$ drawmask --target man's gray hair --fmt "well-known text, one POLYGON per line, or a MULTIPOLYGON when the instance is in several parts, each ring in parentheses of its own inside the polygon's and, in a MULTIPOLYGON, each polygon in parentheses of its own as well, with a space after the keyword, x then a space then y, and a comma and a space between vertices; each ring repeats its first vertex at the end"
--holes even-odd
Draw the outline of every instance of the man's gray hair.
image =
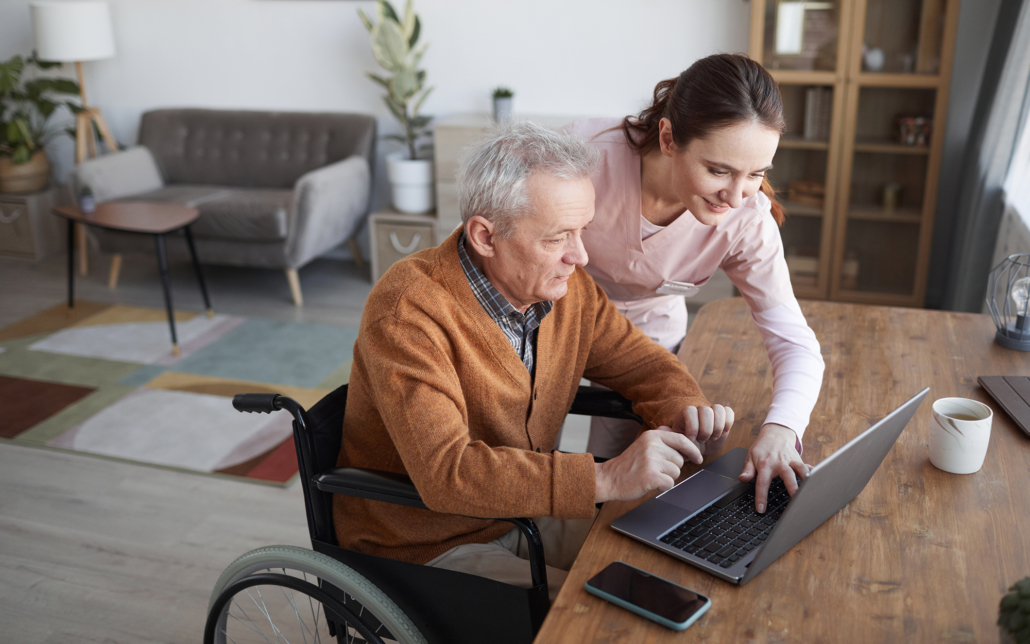
POLYGON ((457 178, 459 206, 463 224, 477 214, 494 223, 496 232, 502 240, 510 238, 515 229, 515 219, 529 212, 531 204, 526 181, 534 171, 544 171, 561 180, 577 179, 588 176, 598 162, 599 154, 575 135, 556 132, 527 121, 515 121, 496 126, 486 141, 479 144, 464 157, 457 178))

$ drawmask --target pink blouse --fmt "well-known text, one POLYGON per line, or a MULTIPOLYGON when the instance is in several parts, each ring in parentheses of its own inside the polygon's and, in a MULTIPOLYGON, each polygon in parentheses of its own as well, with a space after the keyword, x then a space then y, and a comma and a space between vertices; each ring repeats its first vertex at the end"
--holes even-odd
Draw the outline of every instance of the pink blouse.
POLYGON ((586 270, 630 320, 670 350, 681 342, 686 333, 686 307, 681 294, 663 295, 658 292, 666 281, 690 284, 678 291, 688 297, 695 295, 721 267, 747 302, 762 335, 772 366, 774 383, 771 406, 765 422, 785 425, 802 437, 819 394, 824 366, 818 341, 805 320, 793 294, 778 227, 770 212, 771 201, 761 192, 748 199, 717 226, 706 226, 686 212, 667 226, 643 239, 641 227, 648 224, 641 214, 641 158, 628 145, 618 119, 588 119, 571 123, 565 130, 581 137, 601 153, 600 163, 591 176, 595 190, 595 217, 582 236, 589 258, 586 270))

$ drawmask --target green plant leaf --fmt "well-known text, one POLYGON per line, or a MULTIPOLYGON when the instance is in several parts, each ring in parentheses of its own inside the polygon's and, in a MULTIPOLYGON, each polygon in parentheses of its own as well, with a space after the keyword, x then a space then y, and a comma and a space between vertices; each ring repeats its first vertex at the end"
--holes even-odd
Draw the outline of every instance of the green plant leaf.
POLYGON ((412 0, 407 0, 405 6, 403 18, 401 21, 402 28, 405 38, 409 40, 409 46, 411 46, 410 39, 414 30, 417 17, 413 9, 413 4, 412 0))
POLYGON ((4 63, 0 63, 0 94, 8 92, 15 88, 18 84, 24 67, 24 62, 21 56, 16 55, 4 63))
POLYGON ((407 145, 407 138, 402 135, 392 134, 389 135, 385 135, 382 137, 383 139, 396 141, 402 144, 407 145))
POLYGON ((402 124, 405 124, 407 120, 403 110, 403 106, 399 106, 390 96, 384 96, 383 99, 389 109, 395 118, 397 118, 402 124))
POLYGON ((36 106, 39 112, 44 119, 44 121, 50 117, 58 106, 58 103, 45 99, 36 100, 36 106))
POLYGON ((414 21, 414 25, 411 32, 408 36, 409 47, 414 47, 418 40, 420 34, 421 28, 420 18, 415 14, 414 21))
POLYGON ((22 144, 15 147, 12 156, 12 162, 15 164, 23 164, 31 160, 33 152, 27 145, 22 144))
POLYGON ((400 21, 392 5, 386 0, 377 0, 377 10, 380 21, 389 20, 399 25, 400 21))
POLYGON ((418 116, 419 113, 424 102, 428 96, 434 88, 430 87, 418 98, 413 107, 412 112, 412 116, 418 116))
POLYGON ((418 116, 410 119, 410 124, 413 129, 421 129, 426 127, 430 122, 433 118, 430 116, 418 116))
POLYGON ((424 43, 415 50, 411 57, 409 64, 412 68, 416 68, 420 63, 423 56, 429 44, 430 43, 424 43))
POLYGON ((385 89, 390 90, 390 83, 389 79, 377 75, 367 71, 366 75, 372 80, 383 87, 385 89))
POLYGON ((411 68, 403 68, 396 73, 391 82, 390 89, 395 99, 402 103, 406 103, 419 89, 419 84, 417 74, 411 68))
POLYGON ((376 25, 373 31, 372 45, 373 53, 379 64, 389 71, 396 72, 404 67, 409 52, 407 44, 399 27, 396 22, 382 21, 376 25))
POLYGON ((358 13, 363 23, 367 30, 371 33, 374 27, 374 25, 368 16, 364 12, 363 10, 359 8, 358 13))

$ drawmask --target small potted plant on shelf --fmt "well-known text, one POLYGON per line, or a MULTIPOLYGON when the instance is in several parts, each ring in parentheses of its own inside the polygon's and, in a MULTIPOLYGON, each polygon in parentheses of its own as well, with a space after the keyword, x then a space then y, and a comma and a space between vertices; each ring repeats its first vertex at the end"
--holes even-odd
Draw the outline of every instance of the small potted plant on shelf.
POLYGON ((62 105, 74 112, 81 111, 81 106, 71 102, 58 100, 60 95, 79 95, 79 85, 70 79, 39 76, 23 81, 23 74, 30 66, 42 70, 58 66, 62 63, 40 61, 35 54, 27 58, 17 55, 0 64, 0 192, 26 194, 41 191, 49 182, 51 166, 44 150, 46 143, 66 130, 51 128, 49 122, 62 105))
POLYGON ((513 93, 511 89, 502 86, 496 88, 493 92, 493 113, 495 121, 503 121, 510 120, 513 115, 513 93))
POLYGON ((1030 644, 1030 577, 1026 577, 1009 588, 1009 592, 1003 597, 1000 603, 998 624, 1001 632, 1001 643, 1030 644))
POLYGON ((376 0, 377 19, 374 23, 360 8, 358 12, 371 36, 373 54, 378 62, 390 75, 380 75, 369 72, 367 76, 387 90, 383 100, 403 129, 403 134, 384 137, 402 143, 406 149, 402 152, 387 155, 387 172, 391 185, 393 205, 398 211, 414 214, 433 211, 433 168, 431 159, 421 158, 419 153, 429 146, 420 146, 419 142, 429 136, 428 127, 432 117, 420 113, 421 107, 433 88, 424 87, 426 75, 418 66, 429 43, 417 46, 421 30, 421 23, 409 0, 401 18, 387 0, 376 0))

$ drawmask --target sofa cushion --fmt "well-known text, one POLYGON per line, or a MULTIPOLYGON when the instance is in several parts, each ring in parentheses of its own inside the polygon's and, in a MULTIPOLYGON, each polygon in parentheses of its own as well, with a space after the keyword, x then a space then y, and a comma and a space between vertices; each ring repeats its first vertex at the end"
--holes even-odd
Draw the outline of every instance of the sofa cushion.
POLYGON ((152 152, 167 184, 204 184, 239 187, 289 189, 305 173, 357 154, 374 163, 375 120, 362 114, 277 112, 189 109, 151 110, 143 115, 140 128, 140 142, 152 152))
POLYGON ((163 181, 151 152, 145 147, 139 146, 112 154, 83 161, 76 169, 77 177, 74 188, 76 192, 85 186, 89 186, 96 201, 107 201, 142 192, 155 190, 162 187, 163 181))
POLYGON ((224 240, 270 242, 284 240, 287 235, 292 190, 252 189, 199 185, 174 185, 150 192, 131 196, 119 201, 147 201, 180 203, 198 208, 200 216, 190 229, 196 239, 220 239, 224 240))

